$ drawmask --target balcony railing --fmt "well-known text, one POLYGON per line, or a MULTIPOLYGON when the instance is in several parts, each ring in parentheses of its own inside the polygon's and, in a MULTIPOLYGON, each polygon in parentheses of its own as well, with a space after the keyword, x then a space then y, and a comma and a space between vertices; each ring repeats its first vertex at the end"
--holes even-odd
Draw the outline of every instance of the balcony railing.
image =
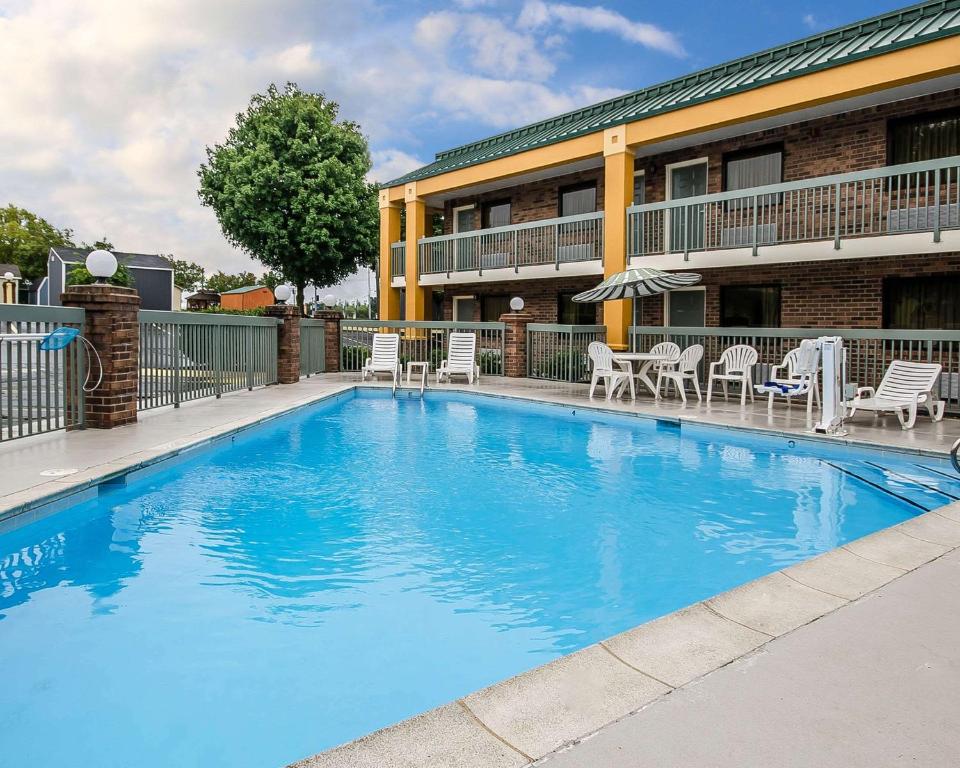
POLYGON ((627 248, 629 256, 644 256, 716 250, 751 247, 755 256, 760 246, 830 240, 838 250, 842 239, 913 232, 929 232, 938 243, 941 230, 960 227, 960 155, 947 158, 887 167, 629 207, 627 211, 627 248))
POLYGON ((405 274, 405 263, 406 243, 402 241, 391 243, 390 250, 390 273, 392 278, 397 277, 403 277, 405 274))
POLYGON ((561 264, 603 259, 603 212, 596 212, 455 234, 424 238, 419 241, 419 269, 421 275, 470 271, 482 272, 491 269, 513 269, 516 273, 522 267, 537 265, 553 265, 559 270, 561 264))

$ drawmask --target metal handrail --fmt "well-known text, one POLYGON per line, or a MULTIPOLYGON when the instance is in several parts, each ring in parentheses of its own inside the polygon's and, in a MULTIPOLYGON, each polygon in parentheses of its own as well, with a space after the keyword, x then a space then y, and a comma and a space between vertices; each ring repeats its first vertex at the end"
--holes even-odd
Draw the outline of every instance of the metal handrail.
POLYGON ((753 196, 764 197, 784 192, 797 191, 817 187, 885 178, 892 176, 901 176, 960 167, 960 155, 945 158, 876 168, 797 180, 678 199, 633 205, 627 208, 627 214, 633 213, 663 210, 693 205, 742 199, 753 196))
POLYGON ((598 211, 581 214, 537 220, 510 225, 473 230, 465 232, 426 237, 419 239, 417 243, 430 243, 450 241, 461 239, 467 239, 484 235, 493 235, 510 232, 527 230, 544 226, 551 226, 557 224, 568 224, 583 221, 602 220, 604 216, 604 211, 598 211))

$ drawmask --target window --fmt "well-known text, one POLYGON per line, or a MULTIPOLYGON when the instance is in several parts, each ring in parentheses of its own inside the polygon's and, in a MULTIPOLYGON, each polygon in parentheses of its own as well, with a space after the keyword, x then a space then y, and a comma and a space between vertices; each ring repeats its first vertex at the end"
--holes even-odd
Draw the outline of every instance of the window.
POLYGON ((723 160, 723 191, 733 191, 782 182, 783 150, 780 145, 772 146, 768 146, 724 154, 723 160))
POLYGON ((511 225, 511 204, 510 200, 501 200, 484 203, 482 207, 482 228, 486 228, 506 226, 511 225))
POLYGON ((558 293, 557 322, 561 324, 578 325, 596 325, 596 303, 581 303, 573 302, 572 298, 576 293, 558 293))
POLYGON ((634 171, 633 182, 633 192, 632 201, 633 205, 642 205, 645 201, 645 175, 644 171, 634 171))
POLYGON ((890 122, 888 128, 888 154, 890 164, 899 164, 941 158, 960 154, 960 109, 951 111, 911 117, 890 122))
POLYGON ((936 329, 953 330, 960 329, 960 275, 942 275, 907 278, 886 278, 883 283, 883 327, 891 329, 936 329))
POLYGON ((481 322, 498 322, 502 314, 512 312, 509 306, 510 296, 506 295, 486 295, 481 298, 481 322))
POLYGON ((781 287, 774 285, 744 285, 740 286, 722 286, 720 296, 720 327, 780 327, 781 287))
POLYGON ((568 216, 596 212, 596 181, 588 183, 559 188, 559 216, 568 216))

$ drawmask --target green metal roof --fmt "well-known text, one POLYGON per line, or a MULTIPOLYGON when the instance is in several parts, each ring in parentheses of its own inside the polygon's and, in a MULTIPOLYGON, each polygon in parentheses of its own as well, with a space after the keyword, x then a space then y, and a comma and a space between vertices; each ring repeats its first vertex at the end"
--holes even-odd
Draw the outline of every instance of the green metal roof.
POLYGON ((936 0, 907 7, 716 66, 536 123, 438 153, 434 162, 387 183, 391 187, 603 130, 609 127, 726 96, 775 82, 960 33, 960 0, 936 0))
POLYGON ((267 286, 259 285, 254 285, 252 286, 246 286, 231 290, 223 292, 219 295, 241 294, 250 292, 256 290, 265 289, 267 286))

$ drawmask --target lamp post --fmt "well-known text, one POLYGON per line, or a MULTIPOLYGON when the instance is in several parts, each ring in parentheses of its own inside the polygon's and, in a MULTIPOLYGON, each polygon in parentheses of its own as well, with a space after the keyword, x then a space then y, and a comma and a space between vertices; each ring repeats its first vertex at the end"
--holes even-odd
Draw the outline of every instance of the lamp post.
POLYGON ((274 289, 274 295, 278 304, 283 305, 292 297, 292 291, 289 285, 281 284, 274 289))
POLYGON ((98 249, 89 253, 85 261, 85 265, 88 271, 95 279, 95 284, 106 284, 109 279, 117 272, 118 264, 116 257, 111 252, 102 249, 98 249))

